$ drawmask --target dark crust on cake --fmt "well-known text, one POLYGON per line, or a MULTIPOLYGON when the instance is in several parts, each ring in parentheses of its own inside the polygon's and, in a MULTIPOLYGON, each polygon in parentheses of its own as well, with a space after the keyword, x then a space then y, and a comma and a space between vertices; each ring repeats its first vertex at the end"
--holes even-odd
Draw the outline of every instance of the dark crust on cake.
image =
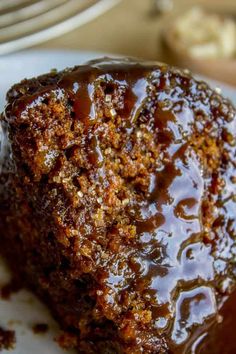
POLYGON ((195 81, 189 74, 162 64, 150 64, 105 59, 58 73, 54 72, 16 85, 7 93, 8 104, 2 120, 5 142, 1 155, 12 153, 12 160, 5 156, 0 183, 0 219, 1 249, 17 275, 46 302, 63 327, 76 335, 75 341, 80 353, 176 353, 189 349, 195 340, 216 321, 222 302, 235 287, 235 213, 235 111, 231 104, 202 82, 195 81), (190 311, 191 301, 196 304, 197 321, 190 311))

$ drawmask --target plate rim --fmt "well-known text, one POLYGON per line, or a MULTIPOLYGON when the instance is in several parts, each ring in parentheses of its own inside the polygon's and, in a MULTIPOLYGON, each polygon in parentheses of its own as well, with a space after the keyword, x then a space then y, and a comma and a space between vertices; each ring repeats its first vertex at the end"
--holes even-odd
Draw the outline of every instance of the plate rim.
MULTIPOLYGON (((109 57, 114 58, 121 58, 126 56, 121 54, 111 53, 101 51, 97 51, 69 49, 33 49, 29 48, 31 49, 22 50, 18 52, 0 56, 0 73, 3 69, 1 66, 6 66, 10 65, 16 61, 21 61, 25 58, 32 59, 36 58, 37 60, 39 59, 48 63, 50 58, 55 55, 61 59, 64 57, 68 57, 72 60, 78 58, 83 57, 85 58, 84 62, 91 60, 93 58, 109 57)), ((213 90, 217 88, 222 88, 222 95, 230 100, 236 108, 236 88, 232 85, 219 81, 213 79, 209 77, 195 73, 190 70, 194 78, 201 81, 205 81, 213 90)), ((143 58, 128 56, 127 57, 134 58, 138 60, 143 58)), ((68 67, 65 59, 65 64, 64 68, 68 67)), ((158 62, 158 60, 151 60, 151 62, 158 62)), ((27 76, 22 75, 22 79, 27 76)), ((50 66, 53 68, 53 64, 50 66)), ((56 64, 54 67, 58 65, 56 64)))

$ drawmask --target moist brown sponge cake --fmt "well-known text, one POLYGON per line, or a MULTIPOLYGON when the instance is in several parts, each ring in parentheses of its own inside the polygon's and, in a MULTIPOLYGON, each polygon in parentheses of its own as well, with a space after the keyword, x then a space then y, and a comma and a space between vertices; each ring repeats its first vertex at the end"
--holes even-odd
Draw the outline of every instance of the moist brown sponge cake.
POLYGON ((60 72, 54 72, 29 80, 25 80, 11 88, 7 95, 8 103, 1 119, 0 212, 0 248, 17 278, 41 297, 47 304, 63 328, 73 333, 73 343, 79 353, 124 354, 203 353, 207 345, 203 342, 211 330, 227 322, 222 312, 226 299, 233 298, 236 281, 236 139, 235 108, 205 83, 194 80, 191 75, 163 64, 139 63, 132 60, 118 60, 104 58, 60 72))

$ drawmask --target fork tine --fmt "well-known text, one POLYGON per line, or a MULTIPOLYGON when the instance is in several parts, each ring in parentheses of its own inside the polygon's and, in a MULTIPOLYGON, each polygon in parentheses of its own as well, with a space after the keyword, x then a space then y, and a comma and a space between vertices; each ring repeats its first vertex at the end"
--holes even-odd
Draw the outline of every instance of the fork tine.
MULTIPOLYGON (((72 0, 60 0, 61 4, 44 13, 40 13, 32 18, 22 18, 21 22, 14 24, 5 25, 0 26, 0 54, 5 54, 11 52, 37 44, 56 37, 72 30, 86 23, 104 12, 122 0, 82 0, 78 1, 72 0)), ((13 2, 25 2, 22 0, 9 0, 13 6, 13 2)), ((51 0, 39 0, 38 2, 46 1, 50 2, 51 0)), ((1 25, 1 14, 0 16, 0 23, 1 25)), ((0 0, 1 1, 7 2, 4 0, 0 0)))
POLYGON ((0 28, 6 27, 22 21, 27 20, 27 18, 30 18, 35 17, 52 9, 55 8, 60 5, 67 2, 69 0, 52 0, 50 1, 46 0, 42 0, 35 3, 30 3, 29 6, 19 8, 16 12, 13 8, 13 10, 5 13, 1 15, 1 12, 0 15, 0 28))

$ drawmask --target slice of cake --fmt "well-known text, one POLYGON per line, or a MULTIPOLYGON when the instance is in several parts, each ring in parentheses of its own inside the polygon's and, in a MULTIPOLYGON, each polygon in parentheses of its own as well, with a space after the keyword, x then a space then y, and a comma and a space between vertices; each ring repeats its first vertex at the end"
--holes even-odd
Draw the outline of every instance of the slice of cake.
POLYGON ((189 74, 162 64, 147 64, 134 61, 103 59, 57 73, 55 72, 16 84, 7 94, 8 103, 2 118, 0 181, 0 248, 17 278, 46 302, 62 327, 74 334, 73 341, 79 353, 123 353, 127 354, 150 353, 197 353, 202 341, 212 328, 225 322, 220 310, 236 286, 236 128, 235 111, 230 103, 202 82, 195 81, 189 74))

